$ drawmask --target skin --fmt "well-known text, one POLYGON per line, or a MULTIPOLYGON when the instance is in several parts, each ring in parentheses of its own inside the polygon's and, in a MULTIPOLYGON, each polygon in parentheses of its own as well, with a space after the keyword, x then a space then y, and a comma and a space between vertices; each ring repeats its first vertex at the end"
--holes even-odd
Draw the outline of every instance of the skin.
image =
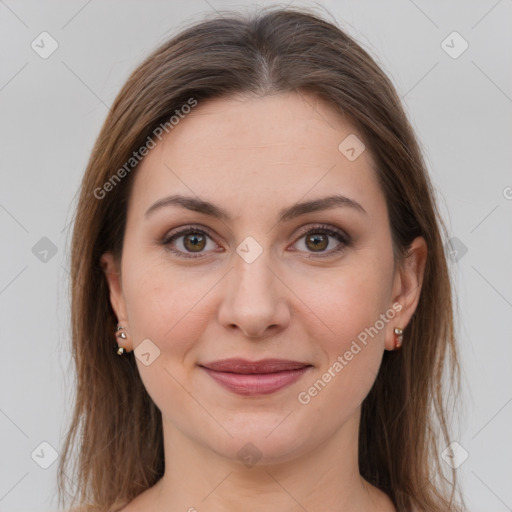
MULTIPOLYGON (((227 511, 395 511, 389 497, 359 476, 357 451, 360 406, 373 384, 385 350, 394 350, 394 327, 406 328, 419 300, 427 250, 424 238, 417 237, 403 266, 395 265, 385 198, 378 184, 369 150, 350 162, 337 148, 347 135, 359 133, 322 100, 310 95, 290 93, 263 97, 235 96, 202 102, 148 153, 138 169, 129 203, 123 251, 120 268, 108 252, 102 258, 115 314, 129 335, 121 344, 131 351, 148 337, 161 353, 148 367, 136 358, 138 369, 147 391, 162 412, 166 468, 164 478, 124 507, 122 512, 227 511), (250 397, 237 395, 219 385, 197 364, 232 357, 251 359, 278 358, 306 362, 314 366, 297 382, 268 396, 250 397), (365 329, 372 325, 395 304, 402 308, 307 405, 298 402, 298 394, 309 389, 365 329), (196 223, 213 234, 200 246, 198 259, 181 258, 166 249, 162 242, 168 232, 196 223), (300 202, 324 197, 336 191, 358 202, 367 213, 345 206, 311 213, 278 223, 278 211, 300 202), (146 210, 158 200, 172 194, 183 194, 211 201, 229 212, 233 219, 225 221, 175 206, 164 207, 145 217, 146 210), (323 223, 348 234, 353 241, 340 252, 331 252, 342 243, 319 230, 323 245, 318 250, 302 232, 323 223), (247 236, 252 236, 264 251, 249 264, 235 250, 247 236), (250 441, 262 457, 252 468, 243 464, 236 453, 250 441)), ((172 242, 172 248, 194 255, 190 237, 183 236, 172 242)))

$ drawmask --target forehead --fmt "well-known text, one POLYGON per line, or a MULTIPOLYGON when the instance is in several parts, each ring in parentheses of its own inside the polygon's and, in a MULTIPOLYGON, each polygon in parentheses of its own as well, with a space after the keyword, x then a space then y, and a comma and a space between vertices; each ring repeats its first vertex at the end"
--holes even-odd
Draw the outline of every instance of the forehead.
POLYGON ((371 155, 366 149, 354 160, 350 160, 338 147, 346 140, 353 141, 362 138, 351 125, 338 114, 330 104, 312 95, 306 94, 287 93, 260 97, 233 96, 200 102, 190 113, 183 117, 143 160, 136 172, 135 181, 130 202, 133 208, 148 208, 150 202, 172 193, 182 193, 233 205, 234 213, 249 207, 270 207, 303 199, 314 199, 336 192, 349 196, 357 200, 385 204, 378 186, 371 155))

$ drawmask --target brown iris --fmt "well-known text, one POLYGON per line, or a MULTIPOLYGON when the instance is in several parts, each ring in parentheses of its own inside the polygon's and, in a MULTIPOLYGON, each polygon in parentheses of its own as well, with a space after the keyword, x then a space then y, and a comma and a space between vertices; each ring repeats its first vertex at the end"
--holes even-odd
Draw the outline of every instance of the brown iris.
POLYGON ((200 252, 205 247, 206 238, 204 235, 197 233, 193 233, 185 236, 183 242, 186 249, 192 252, 200 252))
POLYGON ((327 235, 317 233, 315 234, 311 234, 306 237, 306 244, 310 248, 322 250, 326 249, 328 244, 328 239, 327 235), (312 244, 310 247, 308 244, 310 241, 312 244))

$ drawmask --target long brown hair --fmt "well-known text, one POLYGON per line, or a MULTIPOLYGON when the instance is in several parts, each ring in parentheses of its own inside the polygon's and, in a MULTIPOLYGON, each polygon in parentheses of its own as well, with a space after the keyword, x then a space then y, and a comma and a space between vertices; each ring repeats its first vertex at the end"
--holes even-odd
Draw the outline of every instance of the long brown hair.
POLYGON ((378 179, 386 198, 395 254, 399 264, 415 236, 423 236, 429 247, 419 305, 404 333, 404 343, 401 351, 386 351, 374 385, 362 405, 359 446, 359 470, 365 479, 388 494, 400 512, 419 511, 438 512, 459 511, 455 473, 440 458, 440 450, 450 443, 444 378, 447 372, 451 391, 457 392, 459 371, 454 333, 451 288, 443 242, 446 231, 439 213, 421 151, 393 85, 374 60, 352 37, 311 9, 270 8, 246 15, 231 12, 195 23, 159 47, 131 75, 114 102, 93 149, 81 188, 74 227, 71 255, 71 323, 72 355, 76 370, 76 397, 71 425, 65 440, 58 474, 59 502, 79 505, 80 509, 106 512, 119 509, 163 477, 164 461, 161 413, 150 398, 140 378, 132 352, 121 358, 115 354, 116 317, 110 305, 108 287, 100 262, 101 255, 109 250, 120 261, 131 184, 137 167, 126 170, 126 164, 152 133, 187 102, 245 93, 261 95, 285 92, 312 93, 326 100, 360 132, 376 163, 378 179), (120 180, 112 178, 123 165, 126 171, 120 180), (72 449, 78 442, 78 454, 73 460, 72 449))

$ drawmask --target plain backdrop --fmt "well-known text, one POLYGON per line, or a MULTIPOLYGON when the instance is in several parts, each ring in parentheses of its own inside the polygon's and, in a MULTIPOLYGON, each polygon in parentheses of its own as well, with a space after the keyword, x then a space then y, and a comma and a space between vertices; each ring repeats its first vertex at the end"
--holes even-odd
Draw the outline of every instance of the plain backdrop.
MULTIPOLYGON (((230 8, 248 10, 256 3, 215 0, 158 1, 82 0, 61 2, 0 0, 0 128, 2 141, 0 195, 1 256, 0 275, 1 340, 0 375, 0 512, 47 512, 56 510, 56 468, 69 418, 73 379, 69 368, 70 352, 68 283, 70 226, 76 193, 92 147, 108 109, 129 74, 153 48, 178 31, 183 23, 199 19, 205 12, 230 8)), ((512 0, 440 1, 415 0, 367 1, 318 2, 375 58, 396 85, 422 145, 449 232, 453 254, 450 265, 460 312, 458 330, 463 369, 463 416, 452 425, 460 456, 467 456, 458 471, 470 512, 503 512, 512 510, 511 430, 512 420, 512 175, 511 171, 512 93, 512 0)), ((294 6, 313 4, 296 0, 294 6)))

